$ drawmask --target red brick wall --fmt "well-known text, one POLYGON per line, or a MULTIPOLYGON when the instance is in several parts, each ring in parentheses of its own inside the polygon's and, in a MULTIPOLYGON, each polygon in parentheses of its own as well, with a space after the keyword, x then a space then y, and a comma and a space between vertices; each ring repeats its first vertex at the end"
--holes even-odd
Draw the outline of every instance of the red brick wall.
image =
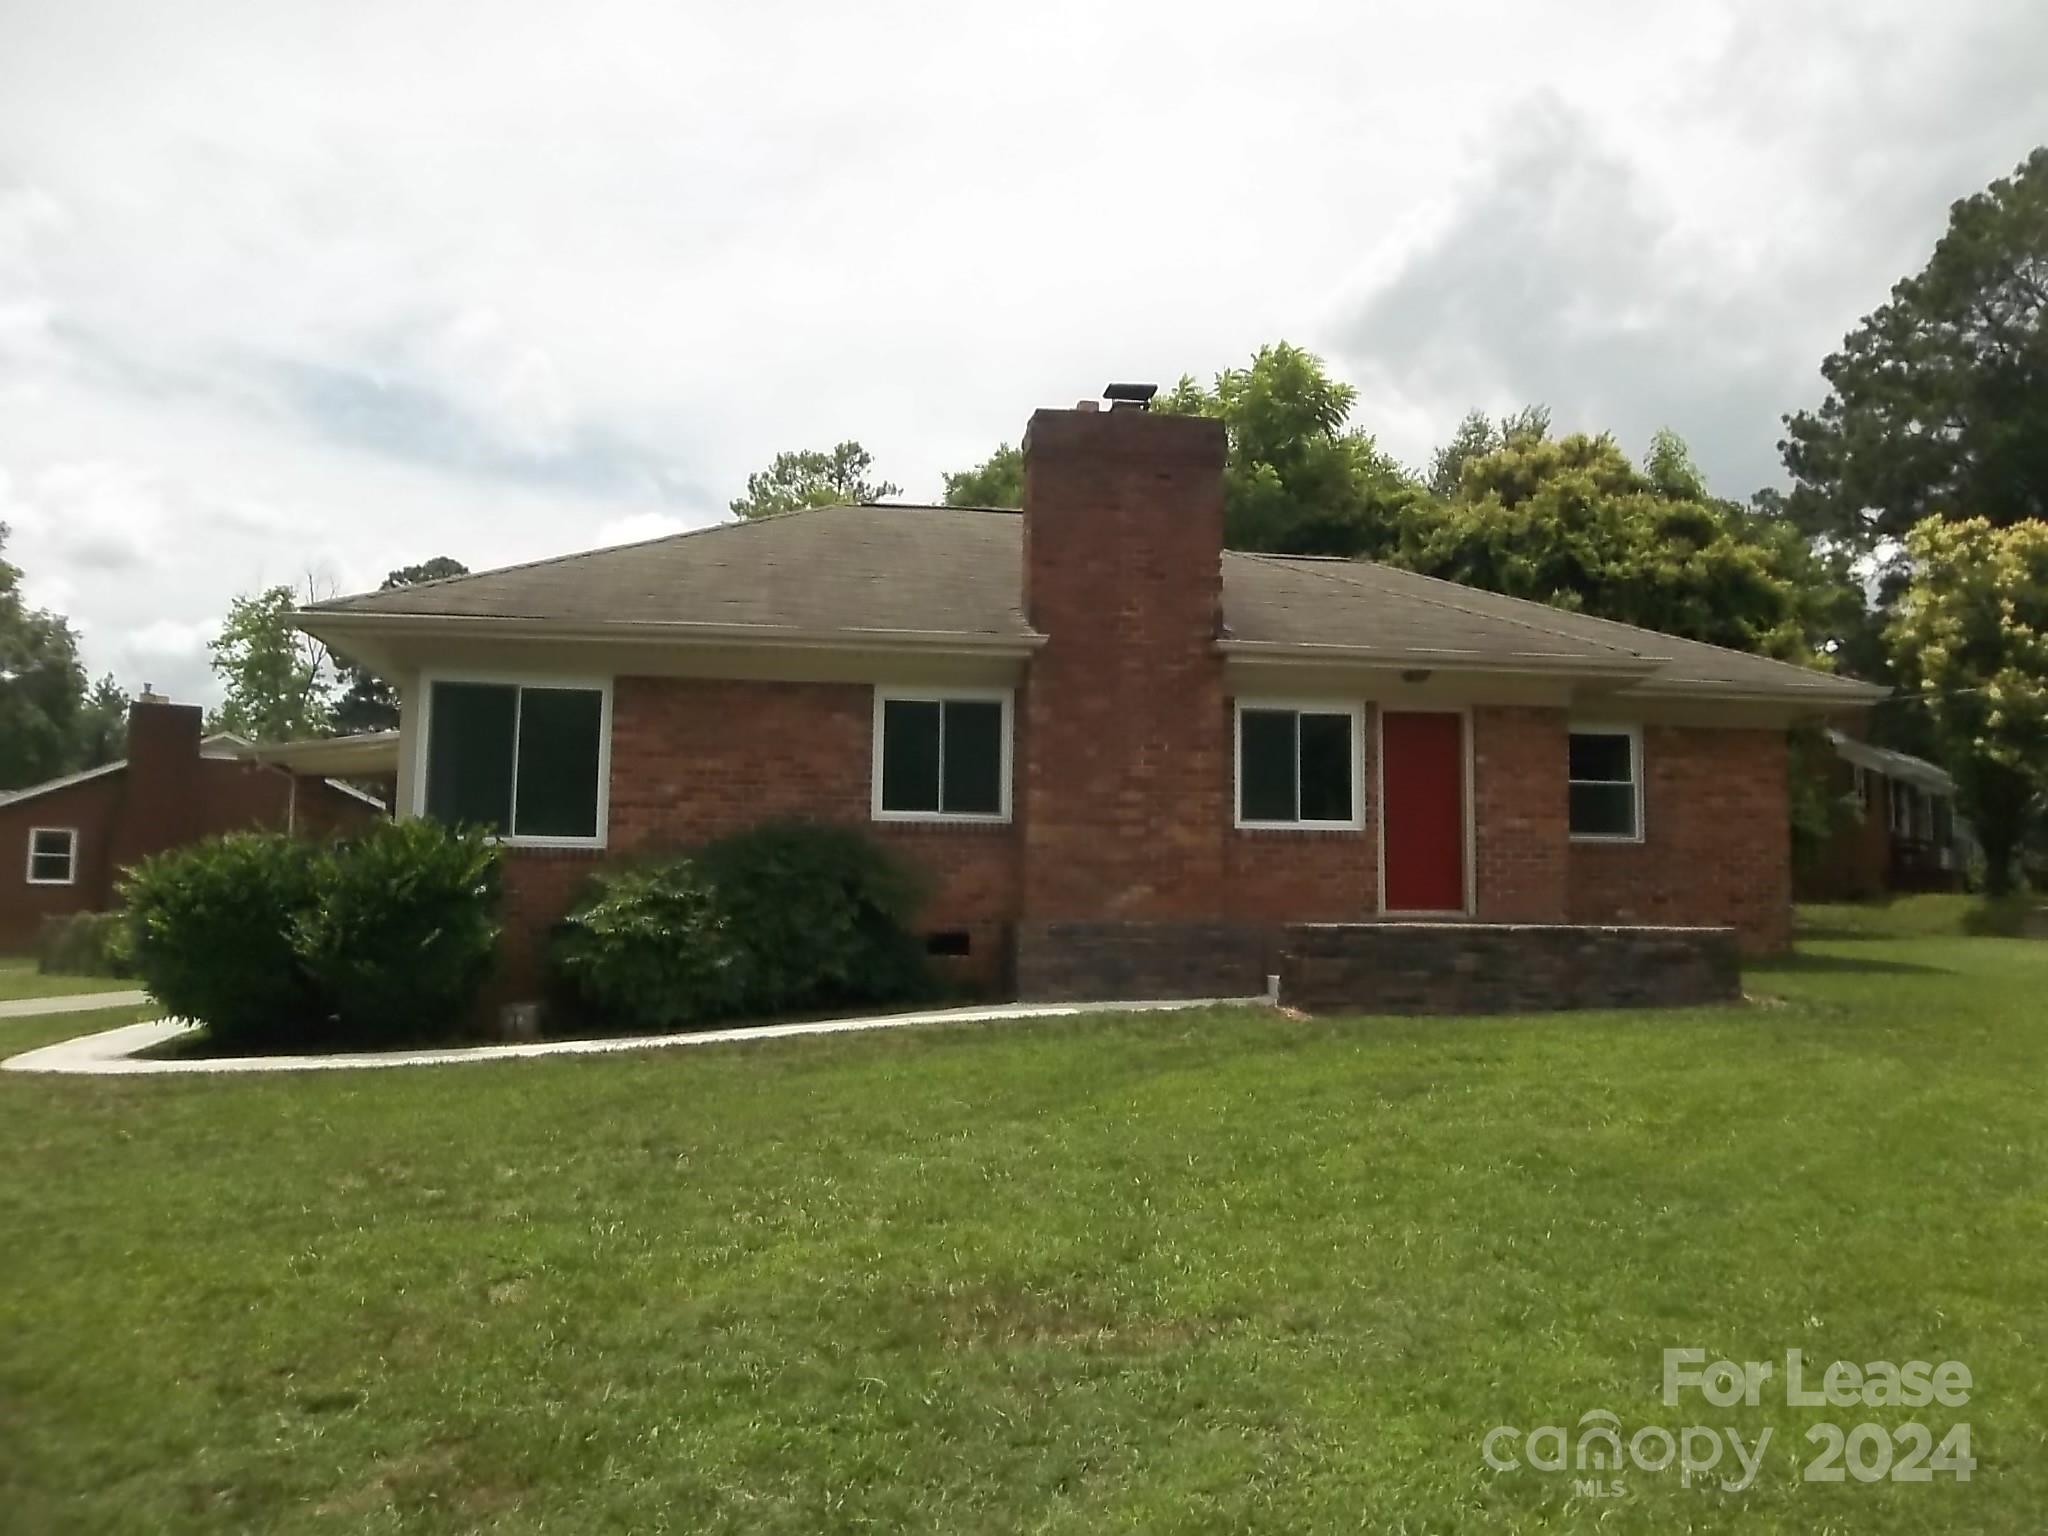
MULTIPOLYGON (((765 821, 796 816, 858 825, 900 852, 929 878, 933 891, 920 927, 968 931, 972 953, 952 970, 960 982, 984 986, 1001 984, 1006 931, 1018 914, 1018 840, 1014 826, 873 822, 871 811, 873 688, 859 684, 778 683, 623 677, 614 686, 608 852, 611 856, 686 848, 765 821)), ((568 907, 599 855, 513 849, 507 859, 507 995, 529 995, 537 977, 536 940, 568 907)))
POLYGON ((1749 952, 1777 951, 1790 943, 1791 876, 1786 737, 1782 731, 1648 726, 1644 729, 1644 841, 1639 844, 1570 843, 1570 917, 1572 921, 1735 926, 1749 952))
POLYGON ((503 930, 499 971, 490 979, 486 1005, 535 999, 542 995, 545 941, 549 928, 563 917, 586 879, 602 865, 604 855, 595 851, 506 848, 502 868, 503 905, 501 911, 503 930))
MULTIPOLYGON (((113 908, 123 870, 139 858, 199 838, 238 829, 285 829, 290 780, 276 769, 194 755, 187 763, 157 758, 154 773, 176 789, 176 805, 143 767, 133 765, 12 806, 0 806, 0 952, 32 949, 44 917, 113 908), (77 828, 76 882, 69 886, 29 885, 25 880, 29 831, 40 827, 77 828)), ((297 826, 302 835, 321 836, 358 827, 378 819, 380 812, 318 781, 300 781, 297 826)))
POLYGON ((104 909, 106 900, 109 838, 119 798, 120 773, 83 782, 16 806, 0 806, 0 952, 25 952, 33 947, 43 917, 104 909), (75 828, 78 832, 75 859, 76 883, 69 886, 31 885, 26 883, 28 841, 31 828, 75 828))
POLYGON ((1365 921, 1375 916, 1377 901, 1377 829, 1369 809, 1367 825, 1362 831, 1302 831, 1233 829, 1227 834, 1225 904, 1221 910, 1234 920, 1260 923, 1365 921))
POLYGON ((1213 647, 1220 628, 1224 432, 1217 422, 1137 412, 1041 411, 1034 414, 1025 442, 1024 589, 1026 614, 1048 642, 1033 658, 1020 706, 1032 751, 1017 764, 1024 849, 1023 908, 1034 922, 1091 919, 1161 921, 1213 919, 1225 908, 1224 841, 1232 769, 1221 659, 1213 647))
MULTIPOLYGON (((1566 910, 1566 716, 1560 709, 1480 706, 1470 715, 1474 772, 1472 828, 1477 917, 1494 922, 1558 922, 1566 910)), ((1357 832, 1230 831, 1226 857, 1228 914, 1244 921, 1329 922, 1369 920, 1377 916, 1380 803, 1373 790, 1377 776, 1367 761, 1365 826, 1357 832)), ((1371 710, 1367 718, 1367 752, 1375 750, 1377 734, 1371 710)))
POLYGON ((1567 912, 1567 716, 1561 708, 1479 707, 1472 714, 1474 857, 1477 891, 1476 914, 1483 920, 1499 922, 1558 922, 1567 912))
MULTIPOLYGON (((1566 830, 1566 714, 1558 709, 1482 706, 1472 711, 1477 912, 1481 921, 1593 921, 1738 925, 1752 949, 1782 944, 1788 931, 1789 841, 1785 834, 1784 739, 1775 731, 1646 729, 1646 844, 1568 844, 1566 830)), ((609 855, 690 846, 774 817, 805 816, 853 824, 904 853, 932 879, 934 895, 921 921, 925 929, 966 929, 974 950, 958 979, 987 987, 1002 983, 1009 927, 1025 917, 1039 922, 1025 878, 1032 852, 1020 827, 875 823, 871 818, 873 688, 863 684, 799 684, 621 677, 615 686, 609 855)), ((1230 699, 1213 701, 1214 731, 1189 729, 1212 777, 1194 813, 1168 821, 1178 842, 1147 867, 1136 847, 1116 847, 1091 865, 1127 882, 1112 894, 1144 920, 1228 920, 1272 929, 1286 922, 1370 921, 1376 910, 1378 802, 1370 792, 1360 832, 1237 831, 1231 811, 1230 699), (1171 871, 1197 871, 1214 863, 1200 901, 1178 891, 1179 917, 1163 916, 1171 871)), ((512 849, 508 854, 508 971, 502 996, 532 995, 538 978, 534 940, 559 917, 601 855, 512 849)), ((1149 801, 1113 788, 1104 811, 1143 828, 1163 824, 1149 801)), ((1020 783, 1030 772, 1021 724, 1016 770, 1020 783)), ((1054 899, 1079 899, 1048 878, 1054 899)))

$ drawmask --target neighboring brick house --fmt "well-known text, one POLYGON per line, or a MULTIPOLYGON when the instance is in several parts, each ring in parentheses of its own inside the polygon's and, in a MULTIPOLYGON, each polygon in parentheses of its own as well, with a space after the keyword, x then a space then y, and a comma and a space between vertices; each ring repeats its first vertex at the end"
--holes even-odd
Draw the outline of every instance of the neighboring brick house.
POLYGON ((1798 719, 1865 706, 1879 690, 1828 675, 1363 563, 1222 550, 1224 431, 1215 421, 1085 405, 1032 417, 1023 512, 880 505, 826 507, 323 604, 298 616, 302 626, 394 680, 403 698, 399 812, 494 823, 508 845, 512 990, 531 987, 536 940, 606 856, 689 844, 774 816, 858 822, 929 872, 931 945, 969 976, 1031 996, 1256 992, 1283 923, 1402 921, 1731 925, 1758 951, 1788 942, 1791 900, 1786 731, 1798 719))
POLYGON ((1955 783, 1945 770, 1919 757, 1875 746, 1837 729, 1826 734, 1832 751, 1824 765, 1825 787, 1838 812, 1831 836, 1798 871, 1799 895, 1811 899, 1862 899, 1893 892, 1956 890, 1961 886, 1965 864, 1962 835, 1955 811, 1955 783))
POLYGON ((0 952, 31 948, 44 918, 111 908, 122 871, 142 857, 215 833, 257 827, 321 833, 373 821, 386 813, 378 801, 334 781, 295 778, 289 773, 243 760, 249 745, 228 733, 202 737, 202 710, 146 696, 130 708, 126 759, 43 784, 0 794, 0 952))

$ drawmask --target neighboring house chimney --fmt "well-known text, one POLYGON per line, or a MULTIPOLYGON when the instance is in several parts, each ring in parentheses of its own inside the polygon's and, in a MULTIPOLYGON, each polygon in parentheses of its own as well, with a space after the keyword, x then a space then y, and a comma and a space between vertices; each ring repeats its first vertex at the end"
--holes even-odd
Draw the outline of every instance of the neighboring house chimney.
POLYGON ((1084 987, 1045 976, 1034 950, 1045 923, 1190 924, 1223 912, 1223 860, 1231 766, 1222 661, 1215 649, 1221 618, 1224 428, 1212 419, 1150 413, 1145 386, 1111 386, 1107 411, 1090 400, 1074 410, 1038 410, 1024 439, 1023 588, 1027 618, 1048 639, 1031 663, 1019 713, 1024 890, 1017 963, 1026 996, 1084 987))
POLYGON ((200 748, 203 716, 200 707, 172 704, 147 691, 130 706, 126 762, 119 808, 110 836, 111 867, 120 869, 140 858, 188 840, 201 821, 200 748))

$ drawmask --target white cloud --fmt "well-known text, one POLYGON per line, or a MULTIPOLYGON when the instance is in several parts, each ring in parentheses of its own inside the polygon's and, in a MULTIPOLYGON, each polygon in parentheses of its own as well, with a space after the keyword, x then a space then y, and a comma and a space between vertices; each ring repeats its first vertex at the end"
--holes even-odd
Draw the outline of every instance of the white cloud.
POLYGON ((1416 460, 1468 404, 1548 398, 1560 418, 1626 426, 1664 411, 1735 490, 1771 463, 1776 414, 1805 402, 1821 353, 1926 250, 1948 202, 2010 166, 2048 127, 2030 71, 2044 51, 2036 13, 2018 0, 1961 0, 1936 20, 1899 0, 1855 8, 1721 0, 1681 9, 1589 0, 1565 24, 1543 9, 1459 0, 1424 9, 1283 3, 1252 8, 1062 0, 1023 12, 910 1, 705 8, 600 0, 577 7, 223 0, 202 12, 111 0, 0 13, 0 458, 31 593, 72 615, 94 668, 183 667, 149 681, 211 697, 202 648, 152 653, 141 639, 209 634, 233 592, 280 581, 372 587, 389 569, 444 553, 479 567, 710 521, 774 451, 859 437, 912 497, 1019 432, 1028 413, 1119 378, 1208 373, 1281 335, 1323 349, 1366 388, 1366 424, 1416 460))

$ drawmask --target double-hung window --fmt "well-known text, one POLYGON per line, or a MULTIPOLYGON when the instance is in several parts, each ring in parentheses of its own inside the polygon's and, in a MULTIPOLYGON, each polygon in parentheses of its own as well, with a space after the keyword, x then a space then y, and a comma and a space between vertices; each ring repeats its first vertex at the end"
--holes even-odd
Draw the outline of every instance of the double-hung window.
POLYGON ((603 684, 527 683, 441 679, 430 681, 427 697, 427 747, 418 810, 448 824, 481 826, 512 841, 571 846, 601 844, 604 834, 610 698, 603 684))
POLYGON ((1007 821, 1010 815, 1011 781, 1012 700, 1008 692, 876 692, 872 812, 876 820, 1007 821))
POLYGON ((1572 839, 1640 842, 1642 838, 1642 740, 1640 730, 1631 726, 1574 726, 1569 734, 1569 828, 1572 839))
POLYGON ((35 828, 29 832, 26 883, 38 885, 70 885, 75 883, 77 831, 71 828, 35 828))
POLYGON ((1358 706, 1240 702, 1237 711, 1237 824, 1241 827, 1356 829, 1363 825, 1359 793, 1363 710, 1358 706))

